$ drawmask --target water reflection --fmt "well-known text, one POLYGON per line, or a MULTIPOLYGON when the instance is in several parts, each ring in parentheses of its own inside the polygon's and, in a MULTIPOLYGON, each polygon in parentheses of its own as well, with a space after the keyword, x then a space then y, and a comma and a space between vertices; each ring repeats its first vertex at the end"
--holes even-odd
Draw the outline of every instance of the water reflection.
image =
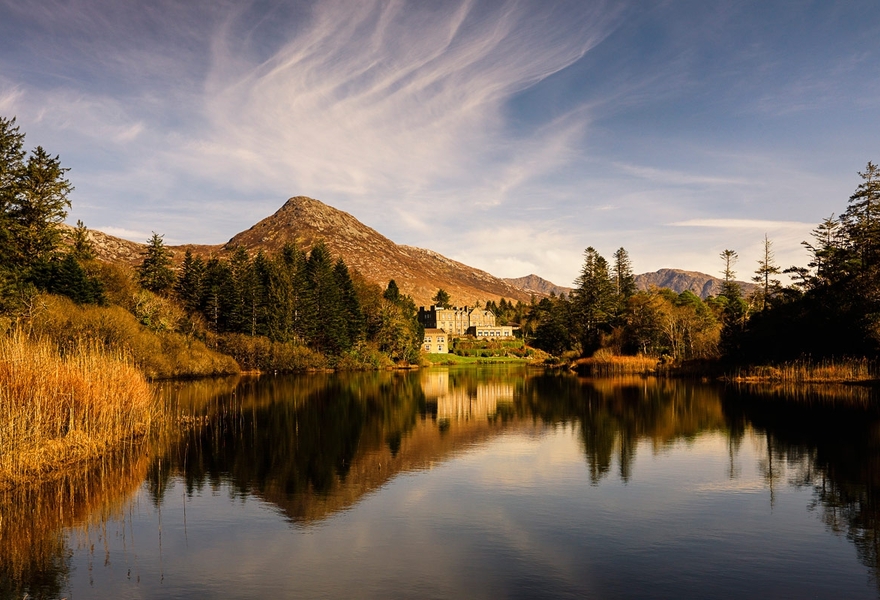
POLYGON ((711 436, 725 441, 728 458, 726 477, 735 483, 742 473, 738 457, 745 442, 759 445, 758 468, 772 505, 776 489, 811 489, 812 504, 801 508, 815 511, 830 532, 842 534, 855 546, 860 561, 877 576, 880 572, 880 412, 875 392, 869 388, 737 388, 639 377, 595 380, 516 368, 442 368, 418 371, 250 378, 168 384, 161 389, 171 407, 168 428, 143 452, 39 490, 23 491, 0 497, 0 596, 62 596, 76 539, 124 513, 126 504, 143 482, 152 505, 162 507, 174 482, 182 482, 188 498, 205 490, 226 489, 239 498, 256 497, 274 506, 296 528, 307 528, 354 507, 401 474, 431 469, 508 433, 536 436, 560 426, 576 431, 590 484, 596 488, 615 481, 628 483, 647 460, 711 436))

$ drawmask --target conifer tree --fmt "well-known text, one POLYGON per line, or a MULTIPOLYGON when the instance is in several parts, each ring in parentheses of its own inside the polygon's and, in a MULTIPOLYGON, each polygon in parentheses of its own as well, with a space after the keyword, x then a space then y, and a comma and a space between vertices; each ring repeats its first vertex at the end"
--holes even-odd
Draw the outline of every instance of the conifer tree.
POLYGON ((341 308, 341 297, 329 251, 323 243, 319 242, 312 248, 306 263, 307 284, 305 310, 305 325, 310 345, 320 351, 335 355, 347 346, 346 331, 341 308))
POLYGON ((175 293, 182 303, 186 311, 190 313, 195 313, 199 311, 204 293, 203 289, 205 273, 205 264, 201 257, 194 257, 191 251, 187 250, 185 254, 184 260, 175 285, 175 293))
POLYGON ((438 306, 445 307, 449 307, 451 304, 451 299, 448 293, 443 289, 439 288, 432 300, 438 306))
POLYGON ((349 348, 362 339, 367 324, 352 280, 345 262, 340 258, 333 267, 337 286, 339 290, 342 311, 346 332, 344 349, 349 348))
POLYGON ((772 275, 777 275, 781 273, 779 266, 775 264, 772 248, 772 243, 765 233, 763 248, 763 257, 757 261, 759 266, 752 278, 753 281, 761 285, 761 310, 765 310, 768 304, 777 293, 781 287, 781 282, 777 279, 771 279, 772 275))
POLYGON ((70 168, 61 168, 59 156, 53 157, 38 145, 28 158, 19 172, 14 187, 14 193, 8 208, 8 213, 18 261, 22 266, 28 266, 40 260, 48 260, 54 252, 60 239, 60 232, 57 225, 66 217, 70 202, 68 196, 74 189, 65 176, 70 168))
POLYGON ((23 169, 23 161, 25 154, 23 147, 24 135, 15 124, 15 118, 7 119, 0 117, 0 277, 3 271, 12 271, 13 262, 17 255, 13 237, 13 224, 11 210, 17 198, 20 175, 23 169))
POLYGON ((602 334, 606 332, 615 307, 615 291, 607 261, 592 247, 588 247, 584 254, 584 262, 573 293, 573 307, 574 319, 584 354, 590 355, 601 346, 602 334))
POLYGON ((143 252, 143 261, 138 270, 140 283, 145 288, 156 293, 165 293, 171 289, 176 279, 171 267, 171 251, 164 245, 163 236, 153 232, 152 237, 148 240, 146 248, 143 252))
POLYGON ((95 259, 94 246, 88 235, 88 230, 80 219, 77 224, 72 233, 72 251, 75 257, 81 261, 90 260, 95 259))
POLYGON ((389 281, 386 289, 383 294, 384 298, 392 302, 399 302, 401 295, 398 287, 394 279, 389 281))
POLYGON ((626 300, 636 293, 636 287, 635 278, 632 271, 632 265, 627 251, 621 246, 613 255, 612 273, 615 285, 615 289, 618 300, 621 305, 625 304, 626 300))

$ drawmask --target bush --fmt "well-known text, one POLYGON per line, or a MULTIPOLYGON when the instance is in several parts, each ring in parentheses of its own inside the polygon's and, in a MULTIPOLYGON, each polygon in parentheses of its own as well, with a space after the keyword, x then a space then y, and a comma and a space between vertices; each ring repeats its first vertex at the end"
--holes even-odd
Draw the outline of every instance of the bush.
POLYGON ((139 323, 134 316, 121 307, 78 306, 66 298, 48 295, 39 295, 35 300, 36 307, 30 319, 24 324, 33 335, 50 340, 64 352, 73 352, 85 343, 96 343, 109 350, 119 351, 129 355, 136 366, 150 379, 204 376, 238 373, 239 368, 231 358, 210 350, 198 339, 170 331, 152 331, 139 323))

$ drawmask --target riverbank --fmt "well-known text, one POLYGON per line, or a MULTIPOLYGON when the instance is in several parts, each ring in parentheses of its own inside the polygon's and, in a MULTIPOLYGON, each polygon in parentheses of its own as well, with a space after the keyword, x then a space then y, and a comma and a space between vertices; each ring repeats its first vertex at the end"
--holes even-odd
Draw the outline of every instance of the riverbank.
POLYGON ((454 354, 431 353, 422 355, 425 362, 430 366, 476 365, 483 364, 498 364, 502 363, 511 364, 537 364, 535 360, 526 358, 501 356, 497 357, 488 357, 462 356, 454 354))
POLYGON ((111 352, 96 344, 80 344, 62 355, 54 345, 44 340, 33 340, 19 333, 0 337, 0 434, 0 489, 31 481, 49 479, 72 465, 98 459, 147 434, 158 415, 157 401, 141 371, 126 356, 111 352))

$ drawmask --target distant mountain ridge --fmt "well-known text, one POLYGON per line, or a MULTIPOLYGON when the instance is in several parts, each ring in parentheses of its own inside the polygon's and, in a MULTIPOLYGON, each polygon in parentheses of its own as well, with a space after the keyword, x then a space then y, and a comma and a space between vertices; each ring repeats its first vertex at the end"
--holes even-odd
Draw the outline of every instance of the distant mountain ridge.
MULTIPOLYGON (((654 272, 640 274, 635 276, 637 290, 647 291, 653 287, 670 289, 678 293, 688 290, 703 299, 720 294, 723 282, 720 278, 699 272, 665 268, 654 272)), ((532 274, 527 276, 518 278, 505 278, 505 281, 525 291, 538 296, 570 294, 574 289, 557 285, 536 275, 532 274)), ((746 282, 738 281, 744 295, 751 293, 759 287, 754 284, 746 282)))
POLYGON ((505 278, 504 281, 527 292, 540 297, 552 294, 558 296, 563 294, 567 295, 571 293, 572 288, 557 285, 535 274, 531 274, 524 277, 514 278, 505 278))
MULTIPOLYGON (((685 270, 664 268, 652 273, 646 273, 635 276, 637 290, 647 290, 652 287, 663 288, 668 288, 678 293, 687 290, 704 299, 710 296, 720 295, 723 283, 722 279, 703 273, 685 270)), ((738 281, 743 294, 748 295, 759 287, 752 283, 738 281)))

